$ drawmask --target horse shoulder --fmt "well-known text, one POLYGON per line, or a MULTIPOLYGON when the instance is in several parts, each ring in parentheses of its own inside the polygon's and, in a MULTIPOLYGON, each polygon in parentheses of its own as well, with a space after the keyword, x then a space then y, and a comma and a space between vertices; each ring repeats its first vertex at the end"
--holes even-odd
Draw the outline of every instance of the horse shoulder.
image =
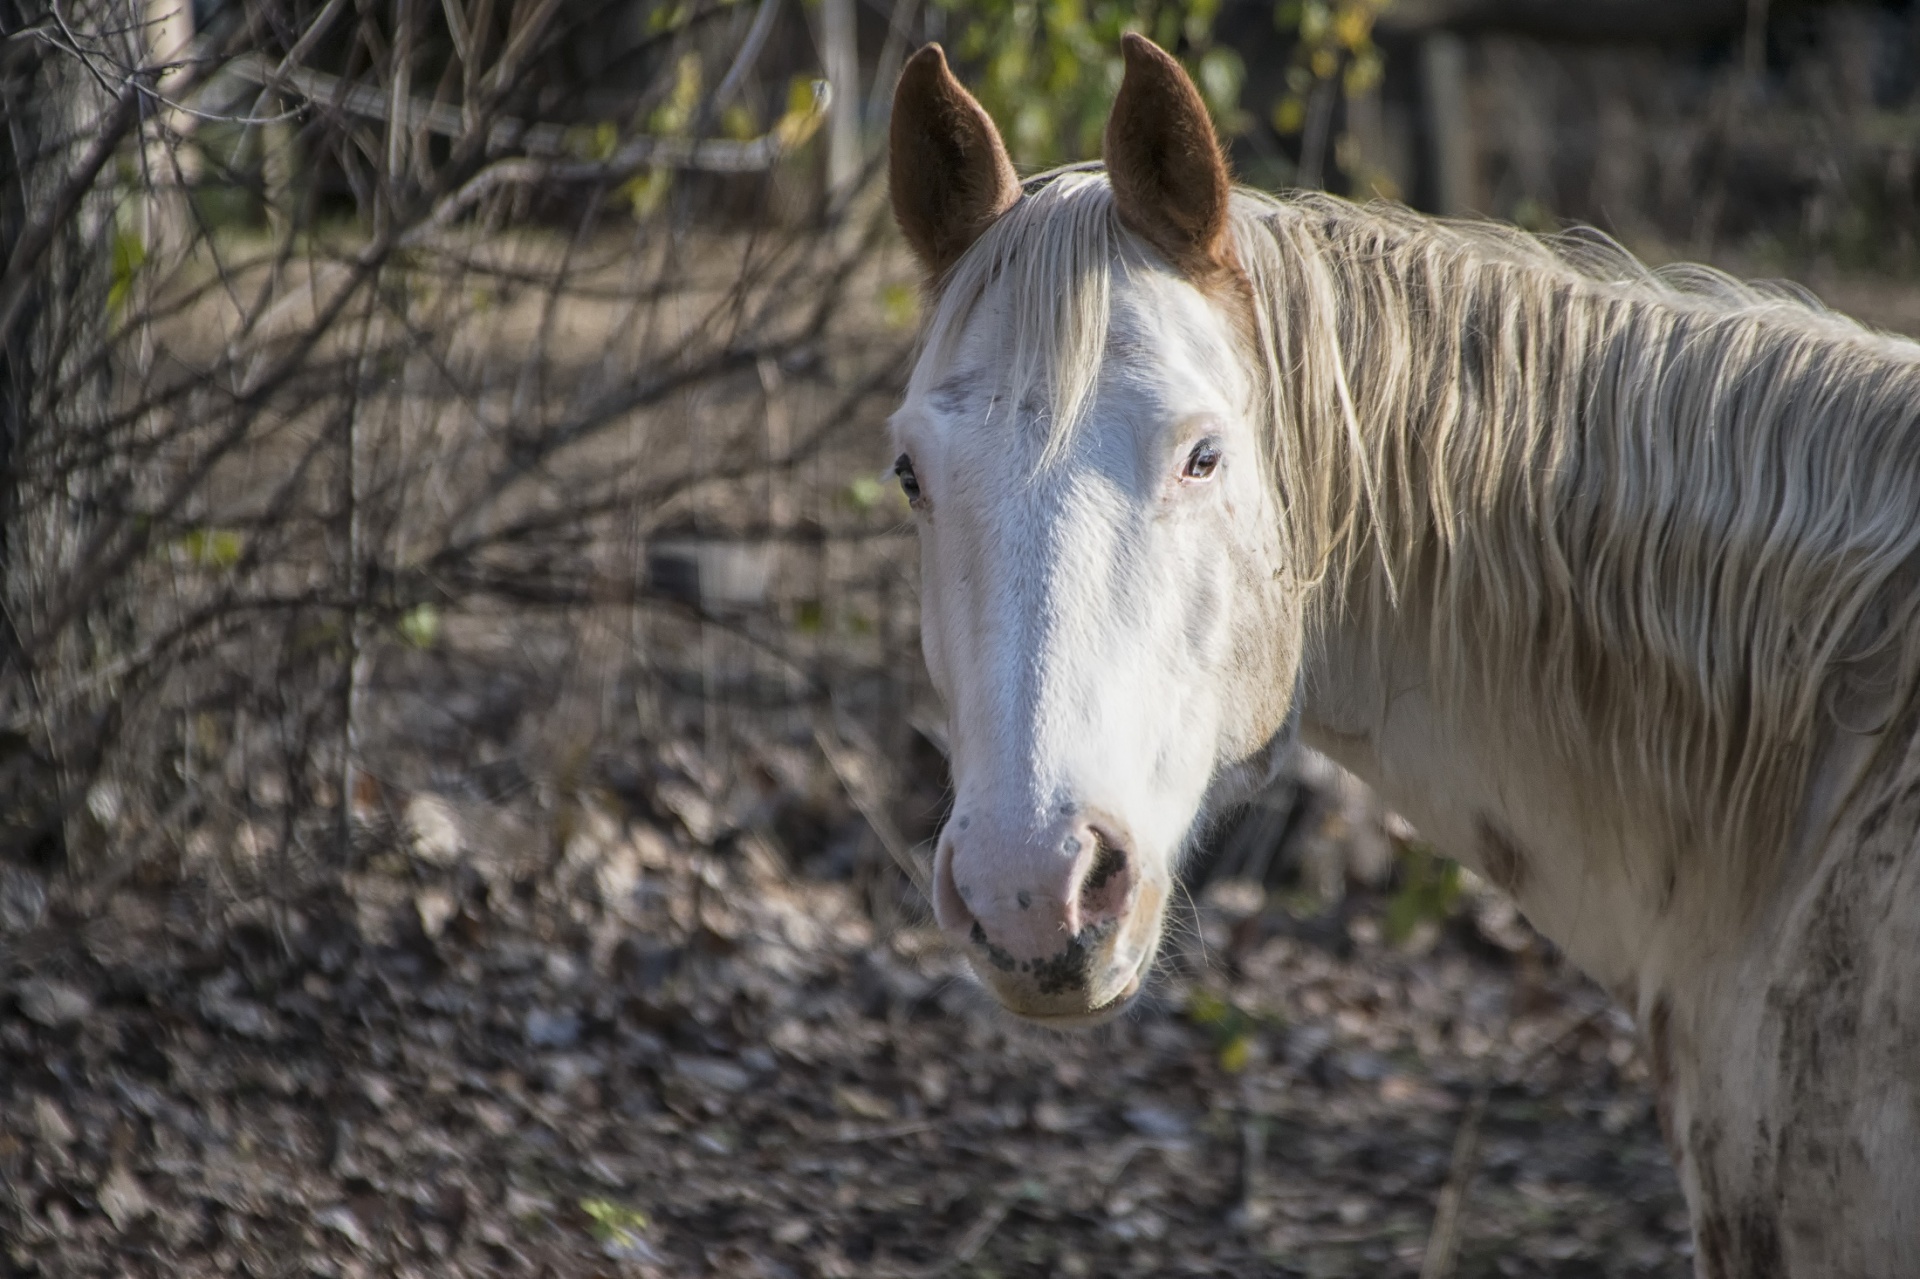
POLYGON ((1804 859, 1746 948, 1747 961, 1726 981, 1695 988, 1684 1033, 1662 995, 1647 1029, 1655 1079, 1694 1201, 1702 1276, 1902 1275, 1920 1254, 1920 734, 1907 729, 1903 756, 1873 771, 1804 859))

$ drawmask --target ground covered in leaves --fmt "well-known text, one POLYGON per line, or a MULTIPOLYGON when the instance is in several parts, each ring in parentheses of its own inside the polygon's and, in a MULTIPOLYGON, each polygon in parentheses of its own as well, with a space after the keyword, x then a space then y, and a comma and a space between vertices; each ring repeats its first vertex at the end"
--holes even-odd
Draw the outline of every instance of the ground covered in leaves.
POLYGON ((1014 1026, 988 1006, 930 927, 873 908, 873 886, 807 876, 750 833, 702 846, 681 824, 583 807, 553 840, 525 839, 422 796, 326 890, 243 893, 245 906, 209 907, 210 889, 127 884, 78 908, 12 870, 0 963, 0 1272, 25 1275, 394 1275, 497 1274, 680 1276, 1419 1275, 1681 1276, 1691 1272, 1684 1216, 1627 1022, 1490 896, 1394 945, 1388 896, 1357 894, 1325 909, 1229 882, 1202 894, 1149 997, 1115 1026, 1065 1037, 1014 1026))

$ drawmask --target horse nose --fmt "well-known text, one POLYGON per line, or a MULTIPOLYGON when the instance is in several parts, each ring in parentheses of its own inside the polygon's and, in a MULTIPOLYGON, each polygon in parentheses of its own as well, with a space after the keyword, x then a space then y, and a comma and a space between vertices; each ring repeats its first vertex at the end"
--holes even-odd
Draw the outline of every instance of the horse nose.
POLYGON ((934 913, 939 927, 984 953, 995 965, 1030 963, 1054 958, 1076 941, 1088 945, 1123 919, 1132 901, 1138 871, 1126 840, 1114 824, 1078 819, 1038 840, 969 837, 964 816, 949 825, 936 850, 934 913))

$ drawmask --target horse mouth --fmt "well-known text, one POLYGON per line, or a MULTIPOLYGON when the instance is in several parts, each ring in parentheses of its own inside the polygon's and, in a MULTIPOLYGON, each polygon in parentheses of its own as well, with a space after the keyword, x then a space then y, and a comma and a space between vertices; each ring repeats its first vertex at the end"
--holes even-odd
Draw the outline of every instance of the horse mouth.
POLYGON ((1028 1012, 1008 1006, 1008 1011, 1030 1023, 1054 1029, 1069 1029, 1090 1028, 1104 1023, 1119 1015, 1139 994, 1151 954, 1150 950, 1142 953, 1131 976, 1118 992, 1101 1004, 1087 1010, 1062 1013, 1046 1013, 1028 1012))

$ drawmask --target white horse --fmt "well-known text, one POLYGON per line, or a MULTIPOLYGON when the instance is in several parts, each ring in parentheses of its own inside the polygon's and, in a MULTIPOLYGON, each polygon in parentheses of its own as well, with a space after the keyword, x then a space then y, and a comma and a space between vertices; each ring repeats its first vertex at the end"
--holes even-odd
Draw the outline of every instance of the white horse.
POLYGON ((1667 1134, 1692 1206, 1698 1274, 1714 1277, 1920 1275, 1920 752, 1914 692, 1920 654, 1920 346, 1868 331, 1795 298, 1699 272, 1652 274, 1597 239, 1555 243, 1307 194, 1276 199, 1233 188, 1200 98, 1176 62, 1133 36, 1099 165, 1018 181, 993 124, 929 46, 906 66, 893 112, 891 176, 896 217, 931 279, 931 326, 893 430, 922 543, 924 656, 950 712, 956 804, 936 850, 935 912, 998 999, 1019 1015, 1060 1025, 1100 1021, 1128 1003, 1154 957, 1175 864, 1201 815, 1267 774, 1293 730, 1365 778, 1427 835, 1514 895, 1532 919, 1640 1018, 1667 1134))

